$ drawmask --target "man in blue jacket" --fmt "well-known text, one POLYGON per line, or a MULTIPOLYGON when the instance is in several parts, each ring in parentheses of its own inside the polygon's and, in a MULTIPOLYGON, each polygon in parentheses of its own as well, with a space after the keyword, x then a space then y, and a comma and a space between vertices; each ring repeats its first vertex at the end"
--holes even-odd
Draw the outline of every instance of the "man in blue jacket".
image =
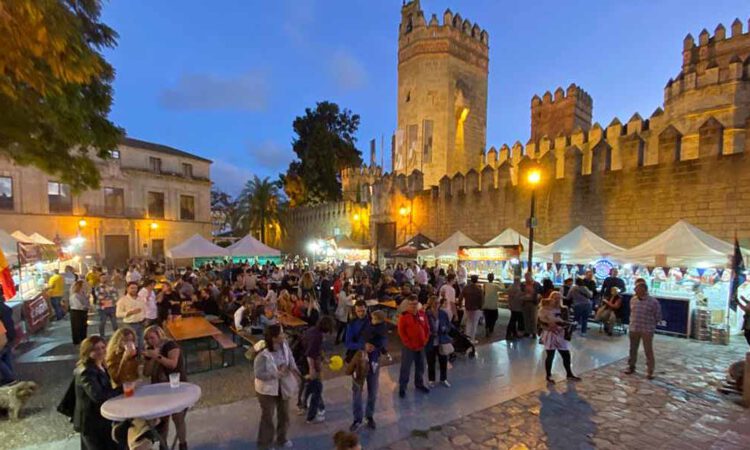
POLYGON ((370 326, 370 319, 367 314, 367 307, 365 301, 359 299, 354 306, 355 317, 348 322, 345 335, 345 347, 346 351, 345 362, 349 362, 357 351, 364 349, 368 330, 370 326))

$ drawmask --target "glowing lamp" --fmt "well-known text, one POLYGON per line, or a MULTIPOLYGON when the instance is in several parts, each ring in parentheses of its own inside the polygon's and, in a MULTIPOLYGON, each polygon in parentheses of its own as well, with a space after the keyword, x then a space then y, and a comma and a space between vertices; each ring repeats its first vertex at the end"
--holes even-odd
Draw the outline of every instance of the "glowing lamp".
POLYGON ((80 219, 78 222, 78 224, 79 228, 83 228, 87 226, 87 221, 84 219, 80 219))
POLYGON ((533 186, 538 185, 541 179, 541 174, 539 170, 535 169, 533 169, 528 173, 527 178, 528 182, 533 186))
POLYGON ((357 222, 359 222, 361 218, 359 214, 357 213, 356 212, 353 216, 353 220, 357 222))
POLYGON ((407 207, 403 206, 399 208, 399 213, 401 216, 405 216, 408 215, 409 211, 407 207))
POLYGON ((159 223, 153 222, 150 223, 150 229, 152 230, 154 230, 158 229, 159 225, 157 224, 159 223))

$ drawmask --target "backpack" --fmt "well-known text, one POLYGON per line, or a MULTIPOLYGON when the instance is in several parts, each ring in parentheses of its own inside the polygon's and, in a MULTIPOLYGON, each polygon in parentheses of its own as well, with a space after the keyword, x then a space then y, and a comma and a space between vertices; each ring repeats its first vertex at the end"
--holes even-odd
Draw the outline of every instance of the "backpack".
POLYGON ((303 376, 309 373, 309 368, 306 355, 305 354, 305 346, 303 341, 303 337, 299 337, 290 342, 290 347, 292 352, 292 356, 300 372, 303 376))

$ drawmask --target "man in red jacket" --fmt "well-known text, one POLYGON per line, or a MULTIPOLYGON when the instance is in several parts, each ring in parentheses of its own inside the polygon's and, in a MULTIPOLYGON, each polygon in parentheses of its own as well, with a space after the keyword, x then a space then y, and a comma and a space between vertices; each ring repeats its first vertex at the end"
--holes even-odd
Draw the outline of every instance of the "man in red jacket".
POLYGON ((429 323, 424 312, 419 310, 419 304, 417 296, 413 295, 406 300, 408 302, 406 311, 400 317, 398 323, 398 332, 404 346, 402 350, 399 383, 399 397, 404 398, 407 385, 409 381, 411 366, 413 362, 415 368, 415 385, 416 389, 424 393, 429 393, 429 389, 424 384, 423 373, 424 375, 424 348, 428 342, 430 334, 429 323))

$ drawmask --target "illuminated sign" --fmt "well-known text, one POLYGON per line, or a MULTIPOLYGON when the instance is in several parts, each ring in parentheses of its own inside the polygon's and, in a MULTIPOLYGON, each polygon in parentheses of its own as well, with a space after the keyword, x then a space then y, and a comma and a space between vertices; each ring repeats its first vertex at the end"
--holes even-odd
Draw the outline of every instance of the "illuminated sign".
POLYGON ((520 256, 520 247, 515 245, 511 246, 477 247, 465 246, 459 247, 458 254, 458 259, 462 261, 504 261, 514 259, 518 259, 520 256))

